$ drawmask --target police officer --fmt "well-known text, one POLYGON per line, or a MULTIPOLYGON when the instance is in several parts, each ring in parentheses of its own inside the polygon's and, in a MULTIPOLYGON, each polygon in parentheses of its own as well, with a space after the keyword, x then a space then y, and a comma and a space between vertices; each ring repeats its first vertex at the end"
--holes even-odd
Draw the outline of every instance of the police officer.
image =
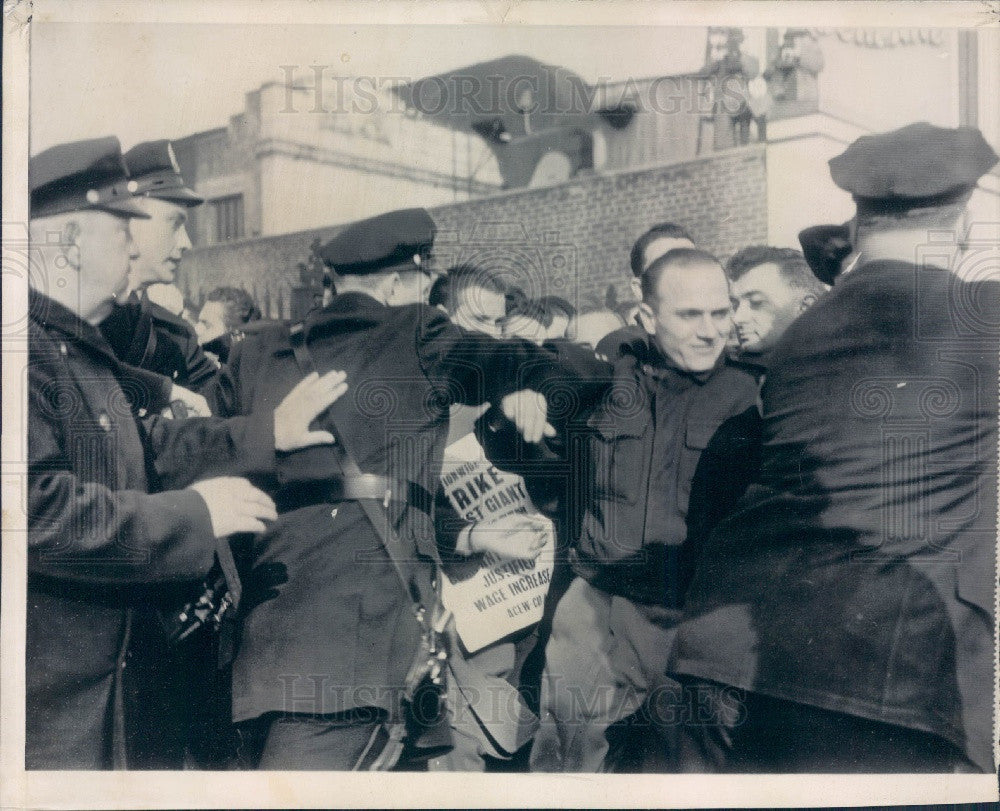
POLYGON ((502 342, 455 327, 439 309, 420 304, 391 307, 399 274, 427 262, 436 227, 425 209, 410 209, 377 216, 349 226, 319 250, 337 291, 327 306, 310 314, 294 333, 281 324, 248 337, 236 346, 226 375, 232 376, 232 407, 241 414, 284 394, 301 379, 306 366, 345 369, 351 393, 319 419, 319 425, 338 434, 337 448, 292 454, 281 460, 275 485, 280 518, 252 547, 240 646, 233 667, 233 716, 241 724, 247 751, 259 746, 259 768, 330 769, 370 768, 384 750, 386 729, 401 730, 401 697, 423 632, 413 613, 414 591, 404 589, 371 510, 384 509, 406 553, 405 567, 426 586, 437 553, 431 507, 440 475, 451 404, 502 403, 530 438, 538 440, 546 429, 544 405, 533 392, 517 392, 553 371, 549 356, 525 341, 502 342), (349 472, 348 455, 361 474, 349 472))
POLYGON ((182 318, 148 299, 145 289, 156 283, 173 284, 182 256, 191 246, 186 227, 187 211, 204 201, 187 186, 181 174, 171 144, 167 139, 138 144, 124 155, 135 190, 135 204, 146 216, 132 228, 139 254, 130 267, 128 292, 101 325, 101 332, 119 358, 129 364, 156 372, 171 382, 161 384, 166 394, 159 403, 181 400, 195 413, 206 416, 209 407, 200 394, 212 388, 217 372, 217 365, 204 352, 191 326, 182 318))
MULTIPOLYGON (((235 420, 141 420, 149 373, 120 363, 96 328, 126 289, 129 264, 137 255, 128 222, 145 215, 134 203, 117 138, 110 137, 58 145, 30 159, 32 265, 29 290, 28 445, 28 574, 26 666, 26 766, 30 769, 97 769, 130 766, 126 748, 135 720, 124 712, 122 674, 158 588, 177 580, 203 576, 229 534, 260 531, 275 515, 272 499, 239 475, 273 470, 276 448, 288 451, 311 442, 332 440, 308 429, 316 413, 344 391, 342 378, 310 382, 277 407, 235 420)), ((155 700, 151 688, 139 698, 155 700)))
POLYGON ((969 197, 979 179, 998 159, 977 129, 943 129, 919 122, 887 134, 862 137, 829 163, 835 183, 853 195, 856 207, 849 239, 860 259, 816 304, 791 325, 773 351, 762 391, 763 438, 761 473, 731 516, 709 538, 692 582, 670 669, 711 704, 718 724, 685 727, 683 769, 693 770, 829 772, 846 771, 994 771, 993 734, 995 538, 998 342, 995 317, 1000 308, 1000 286, 994 281, 965 282, 958 275, 969 197), (955 234, 952 244, 930 240, 931 231, 955 234))

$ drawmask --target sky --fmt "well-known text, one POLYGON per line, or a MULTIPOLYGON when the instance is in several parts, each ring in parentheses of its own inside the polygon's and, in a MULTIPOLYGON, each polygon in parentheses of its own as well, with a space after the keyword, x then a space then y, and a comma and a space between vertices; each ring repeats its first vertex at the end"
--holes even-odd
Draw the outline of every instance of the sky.
POLYGON ((36 19, 31 30, 31 154, 61 142, 116 133, 125 149, 140 141, 165 137, 174 138, 228 124, 228 118, 244 109, 244 94, 267 81, 284 79, 287 65, 295 65, 294 76, 311 77, 313 65, 329 65, 330 75, 418 78, 516 52, 575 71, 590 82, 675 74, 700 68, 704 58, 706 34, 705 27, 620 27, 432 26, 416 28, 407 26, 269 24, 263 25, 46 22, 36 19))

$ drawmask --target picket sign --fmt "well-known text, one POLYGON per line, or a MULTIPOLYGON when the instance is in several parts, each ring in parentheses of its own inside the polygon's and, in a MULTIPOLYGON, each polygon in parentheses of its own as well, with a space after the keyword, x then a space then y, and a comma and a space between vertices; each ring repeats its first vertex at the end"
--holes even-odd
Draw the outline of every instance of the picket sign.
MULTIPOLYGON (((544 546, 536 559, 505 559, 491 552, 473 556, 467 562, 447 567, 442 580, 442 601, 454 614, 457 632, 467 650, 471 653, 541 620, 546 596, 554 568, 555 539, 552 524, 548 521, 544 546)), ((446 494, 456 511, 468 519, 488 525, 512 513, 536 513, 521 476, 499 470, 488 461, 474 434, 469 433, 452 443, 445 450, 441 481, 446 494)))

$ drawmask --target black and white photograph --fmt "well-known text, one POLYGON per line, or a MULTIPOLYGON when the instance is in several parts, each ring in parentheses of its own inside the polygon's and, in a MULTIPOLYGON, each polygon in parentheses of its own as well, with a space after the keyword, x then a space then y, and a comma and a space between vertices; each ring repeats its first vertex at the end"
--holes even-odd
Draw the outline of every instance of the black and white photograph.
POLYGON ((997 575, 1000 346, 1000 3, 391 2, 23 0, 4 3, 2 804, 4 808, 396 807, 804 805, 997 800, 997 575))

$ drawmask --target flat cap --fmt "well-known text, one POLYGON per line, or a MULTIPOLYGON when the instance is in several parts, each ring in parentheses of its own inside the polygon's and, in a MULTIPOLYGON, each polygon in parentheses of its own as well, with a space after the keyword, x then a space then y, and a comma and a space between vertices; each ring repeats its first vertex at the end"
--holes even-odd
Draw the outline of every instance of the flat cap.
POLYGON ((137 183, 136 195, 152 197, 189 207, 203 204, 204 199, 192 191, 186 184, 178 166, 172 144, 168 139, 139 143, 124 155, 130 178, 137 183))
POLYGON ((824 284, 831 285, 840 273, 843 260, 851 253, 850 233, 848 224, 841 225, 816 225, 799 232, 798 238, 806 261, 815 276, 824 284))
POLYGON ((942 205, 960 200, 973 189, 979 178, 997 163, 998 157, 977 128, 963 127, 951 129, 937 127, 925 122, 918 122, 891 132, 858 138, 846 151, 829 162, 832 178, 839 187, 851 193, 861 211, 888 212, 942 205))
POLYGON ((424 208, 411 208, 387 213, 356 222, 346 228, 319 249, 318 254, 327 266, 342 275, 360 275, 377 272, 406 263, 418 265, 430 255, 436 231, 436 227, 429 213, 424 208))
POLYGON ((118 139, 113 136, 60 144, 44 151, 29 159, 30 216, 34 218, 81 210, 98 210, 129 217, 148 218, 131 198, 137 186, 129 179, 118 139))

